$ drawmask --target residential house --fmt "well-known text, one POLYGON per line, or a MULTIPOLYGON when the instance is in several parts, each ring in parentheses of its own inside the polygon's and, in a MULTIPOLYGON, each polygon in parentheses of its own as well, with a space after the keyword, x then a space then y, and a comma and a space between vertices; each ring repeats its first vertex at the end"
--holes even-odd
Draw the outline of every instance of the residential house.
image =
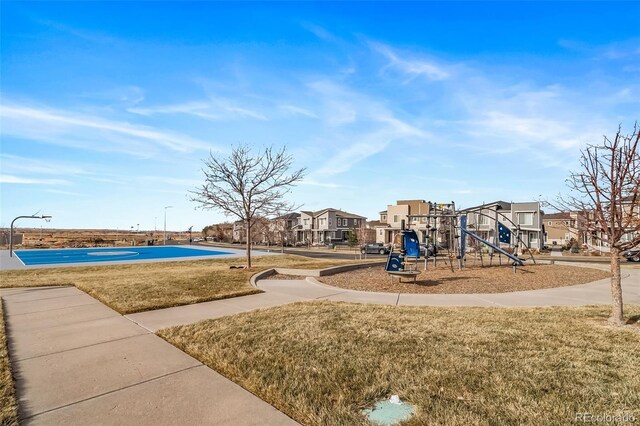
POLYGON ((516 245, 517 241, 517 230, 519 229, 521 242, 532 248, 539 249, 543 247, 544 243, 543 211, 541 211, 539 202, 524 202, 512 203, 500 201, 490 203, 462 210, 467 213, 467 226, 470 231, 482 238, 494 244, 498 244, 498 222, 512 230, 511 244, 516 245))
POLYGON ((436 213, 448 213, 452 212, 453 206, 452 204, 441 205, 417 199, 418 200, 398 200, 395 205, 388 205, 386 210, 380 212, 380 217, 379 224, 375 226, 376 232, 376 242, 381 243, 392 243, 401 229, 402 221, 405 220, 405 229, 412 229, 416 231, 421 242, 425 243, 430 238, 436 238, 438 243, 445 246, 448 239, 448 231, 442 227, 443 223, 442 218, 436 216, 436 213), (435 231, 440 228, 443 232, 435 233, 435 231))
POLYGON ((371 221, 367 220, 364 228, 361 232, 358 239, 360 243, 364 244, 373 243, 377 241, 376 235, 378 227, 386 225, 384 223, 378 220, 373 220, 371 221))
POLYGON ((269 229, 268 235, 269 239, 267 242, 271 244, 284 245, 295 244, 297 241, 297 230, 299 225, 300 213, 290 213, 275 218, 270 221, 268 229, 269 229))
MULTIPOLYGON (((252 243, 265 243, 269 241, 270 221, 267 219, 261 217, 253 218, 251 232, 251 237, 252 243)), ((233 229, 232 234, 234 243, 246 243, 246 226, 243 220, 233 222, 233 229)))
POLYGON ((296 237, 298 241, 313 245, 344 242, 348 241, 350 231, 358 231, 365 227, 366 217, 331 208, 326 208, 315 212, 309 211, 302 211, 298 220, 298 226, 296 226, 296 237))
POLYGON ((211 239, 214 241, 225 242, 229 242, 233 241, 233 235, 234 225, 231 223, 220 223, 203 228, 204 235, 207 239, 211 239))
POLYGON ((559 245, 564 245, 573 238, 580 244, 584 244, 591 245, 591 240, 590 235, 587 229, 587 220, 585 215, 575 212, 559 212, 561 213, 543 214, 543 221, 545 232, 545 244, 554 246, 559 245))

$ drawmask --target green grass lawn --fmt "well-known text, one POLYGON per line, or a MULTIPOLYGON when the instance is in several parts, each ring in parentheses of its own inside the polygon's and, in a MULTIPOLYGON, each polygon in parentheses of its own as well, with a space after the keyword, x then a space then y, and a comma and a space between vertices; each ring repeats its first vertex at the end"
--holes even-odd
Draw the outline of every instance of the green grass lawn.
MULTIPOLYGON (((161 330, 159 335, 302 423, 312 425, 367 424, 360 411, 378 400, 394 394, 417 406, 416 415, 404 424, 493 425, 521 424, 544 425, 573 423, 576 413, 611 414, 633 414, 640 419, 640 372, 638 361, 640 350, 640 328, 637 323, 619 330, 606 326, 609 307, 511 309, 482 308, 393 307, 329 302, 299 303, 161 330)), ((640 306, 628 306, 626 314, 640 318, 640 306)))
POLYGON ((315 259, 295 255, 259 256, 252 259, 254 267, 250 270, 240 269, 228 269, 232 265, 243 265, 243 258, 117 265, 0 271, 0 287, 24 287, 62 285, 73 285, 82 290, 123 314, 124 314, 252 294, 262 292, 250 285, 249 280, 252 275, 262 270, 275 267, 290 268, 321 268, 358 262, 353 260, 315 259))
POLYGON ((8 352, 3 310, 2 301, 0 298, 0 425, 5 426, 18 426, 18 412, 13 379, 11 369, 8 352))

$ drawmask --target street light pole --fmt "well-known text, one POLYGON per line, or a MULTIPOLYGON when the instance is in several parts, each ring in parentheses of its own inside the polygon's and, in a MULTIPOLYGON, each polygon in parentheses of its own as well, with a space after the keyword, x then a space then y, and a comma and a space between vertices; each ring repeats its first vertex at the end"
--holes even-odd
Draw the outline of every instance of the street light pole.
POLYGON ((173 208, 173 206, 165 206, 164 209, 164 232, 163 241, 163 245, 166 245, 166 239, 167 241, 166 234, 166 221, 167 209, 169 208, 173 208))
POLYGON ((10 257, 13 257, 13 234, 14 224, 16 220, 23 218, 41 219, 45 219, 46 220, 51 218, 53 216, 46 215, 42 215, 38 216, 34 215, 22 215, 24 216, 19 216, 13 219, 11 223, 10 230, 10 234, 9 238, 10 242, 10 257))

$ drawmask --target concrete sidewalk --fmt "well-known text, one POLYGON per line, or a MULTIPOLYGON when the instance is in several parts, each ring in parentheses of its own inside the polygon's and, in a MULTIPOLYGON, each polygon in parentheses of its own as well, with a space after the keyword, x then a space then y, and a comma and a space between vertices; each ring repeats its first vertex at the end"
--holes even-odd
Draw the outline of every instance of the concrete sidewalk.
MULTIPOLYGON (((470 306, 493 307, 526 307, 571 306, 611 303, 610 280, 609 278, 586 284, 546 289, 504 293, 482 294, 423 294, 371 292, 351 290, 326 285, 309 276, 306 280, 259 280, 256 286, 270 294, 285 295, 310 300, 328 300, 361 303, 416 306, 470 306)), ((623 295, 625 303, 640 304, 640 269, 624 268, 622 272, 623 295)))
MULTIPOLYGON (((4 303, 10 354, 19 400, 21 424, 62 424, 67 425, 120 424, 151 425, 166 424, 275 425, 298 424, 279 411, 183 352, 72 286, 0 290, 4 303)), ((272 302, 287 300, 291 298, 275 297, 272 302)))
MULTIPOLYGON (((385 293, 358 291, 329 286, 321 283, 314 278, 309 277, 305 280, 280 280, 266 279, 257 281, 257 287, 265 291, 265 293, 144 312, 127 315, 128 319, 150 331, 172 326, 188 324, 206 319, 217 318, 257 309, 272 307, 299 301, 324 300, 378 304, 416 306, 465 306, 500 307, 573 306, 610 303, 610 280, 606 279, 591 283, 580 285, 537 290, 488 294, 431 294, 385 293)), ((622 272, 623 276, 623 291, 625 303, 640 304, 640 269, 625 268, 622 272)))
POLYGON ((126 315, 129 320, 152 332, 168 327, 193 323, 198 321, 232 315, 257 309, 272 307, 308 299, 289 294, 271 293, 261 293, 257 294, 213 301, 149 311, 126 315))

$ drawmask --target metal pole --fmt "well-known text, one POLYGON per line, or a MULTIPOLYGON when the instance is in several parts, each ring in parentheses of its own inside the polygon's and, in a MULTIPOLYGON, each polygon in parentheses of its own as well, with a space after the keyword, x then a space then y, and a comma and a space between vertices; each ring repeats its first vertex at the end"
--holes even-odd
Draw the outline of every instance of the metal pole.
POLYGON ((22 215, 24 216, 19 216, 13 219, 10 226, 10 233, 9 237, 10 247, 10 257, 13 257, 13 233, 14 225, 15 221, 21 218, 45 219, 47 219, 51 218, 51 216, 45 215, 35 216, 37 215, 35 215, 22 215))
POLYGON ((172 208, 174 206, 165 206, 164 209, 164 232, 163 241, 163 245, 166 245, 166 239, 167 241, 166 234, 166 220, 167 210, 168 208, 172 208))

